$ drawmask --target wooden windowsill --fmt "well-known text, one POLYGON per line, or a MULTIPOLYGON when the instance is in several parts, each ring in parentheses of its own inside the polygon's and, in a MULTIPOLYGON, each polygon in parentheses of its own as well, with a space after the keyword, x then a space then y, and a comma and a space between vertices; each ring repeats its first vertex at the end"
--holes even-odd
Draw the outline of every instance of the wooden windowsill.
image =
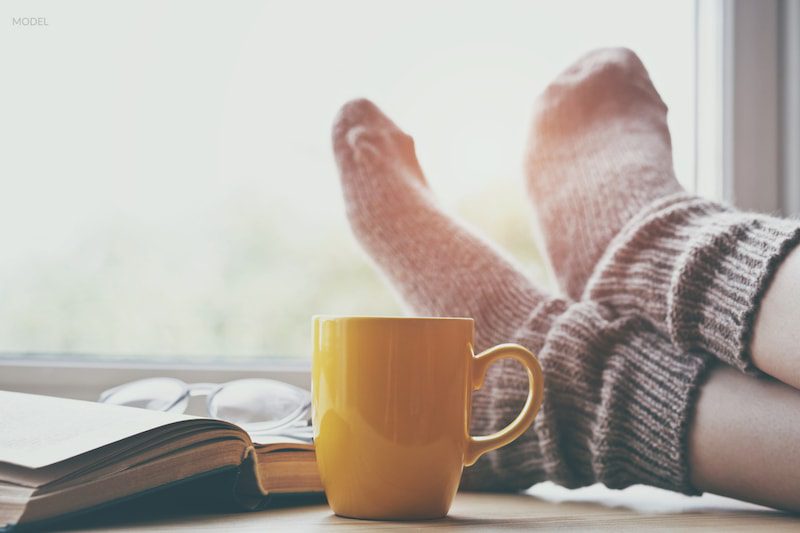
POLYGON ((800 526, 800 518, 762 507, 712 495, 688 497, 646 487, 634 487, 621 491, 613 491, 597 486, 571 491, 544 482, 523 494, 493 494, 459 493, 447 519, 426 522, 373 522, 336 517, 324 503, 313 501, 309 504, 284 506, 251 513, 221 514, 179 514, 148 516, 141 510, 134 515, 117 515, 100 519, 87 517, 70 525, 71 530, 144 531, 152 530, 167 531, 223 530, 228 531, 304 531, 331 528, 337 531, 380 529, 384 530, 427 527, 462 528, 475 531, 502 529, 546 529, 578 531, 595 530, 639 530, 655 528, 671 530, 699 529, 712 531, 743 530, 797 531, 800 526))

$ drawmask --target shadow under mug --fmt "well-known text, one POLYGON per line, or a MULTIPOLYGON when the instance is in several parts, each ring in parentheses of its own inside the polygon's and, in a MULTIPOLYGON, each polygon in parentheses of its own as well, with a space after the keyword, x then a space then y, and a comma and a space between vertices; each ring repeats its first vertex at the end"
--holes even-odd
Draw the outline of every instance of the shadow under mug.
POLYGON ((337 515, 357 518, 414 520, 438 518, 446 515, 458 488, 463 467, 474 464, 481 455, 510 443, 529 428, 542 403, 543 381, 541 368, 535 356, 521 345, 502 344, 474 356, 473 349, 473 320, 468 318, 318 317, 314 318, 312 386, 314 441, 321 479, 330 506, 337 515), (529 394, 520 414, 507 427, 492 435, 470 437, 471 392, 479 388, 489 365, 500 358, 514 358, 528 371, 529 394))

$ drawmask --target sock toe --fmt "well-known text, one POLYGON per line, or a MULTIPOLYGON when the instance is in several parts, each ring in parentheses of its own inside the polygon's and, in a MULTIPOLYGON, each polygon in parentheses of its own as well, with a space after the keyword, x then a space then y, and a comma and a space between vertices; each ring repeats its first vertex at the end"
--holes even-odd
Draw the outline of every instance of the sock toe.
MULTIPOLYGON (((334 120, 332 131, 332 140, 337 163, 342 171, 358 163, 373 168, 384 166, 389 163, 402 163, 407 175, 418 182, 426 183, 416 155, 413 138, 405 133, 370 100, 361 98, 347 102, 340 110, 334 120)), ((352 176, 357 174, 352 172, 343 172, 342 176, 352 176)))
POLYGON ((638 56, 632 51, 626 48, 605 48, 590 52, 581 58, 557 77, 547 88, 539 99, 535 119, 540 129, 553 119, 557 117, 558 123, 556 131, 564 131, 578 127, 597 116, 605 116, 626 111, 642 103, 647 104, 646 108, 654 107, 653 111, 665 114, 667 109, 653 85, 648 73, 638 56))
POLYGON ((397 126, 370 100, 361 98, 352 100, 342 106, 334 120, 333 129, 333 143, 343 143, 352 147, 357 140, 359 132, 391 130, 398 130, 397 126))

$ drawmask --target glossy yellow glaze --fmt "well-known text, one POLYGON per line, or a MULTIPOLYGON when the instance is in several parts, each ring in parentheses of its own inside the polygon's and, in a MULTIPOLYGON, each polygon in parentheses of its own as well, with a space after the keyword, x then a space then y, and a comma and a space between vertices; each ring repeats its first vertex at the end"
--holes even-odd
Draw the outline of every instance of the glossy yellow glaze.
POLYGON ((475 462, 482 454, 511 442, 530 426, 541 404, 543 387, 541 369, 535 357, 523 347, 509 344, 497 346, 477 356, 473 355, 473 322, 470 318, 314 317, 312 386, 315 445, 320 474, 329 503, 336 514, 344 516, 373 519, 422 519, 446 516, 457 489, 463 467, 475 462), (502 357, 516 358, 528 371, 531 388, 525 407, 515 421, 495 435, 472 437, 468 433, 471 405, 471 390, 479 388, 489 364, 502 357))

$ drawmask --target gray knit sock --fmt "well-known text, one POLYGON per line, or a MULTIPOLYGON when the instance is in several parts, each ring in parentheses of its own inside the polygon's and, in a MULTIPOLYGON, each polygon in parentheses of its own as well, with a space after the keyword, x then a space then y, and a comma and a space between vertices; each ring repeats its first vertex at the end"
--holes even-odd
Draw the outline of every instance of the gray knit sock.
POLYGON ((684 351, 703 350, 740 369, 752 371, 748 350, 758 306, 777 266, 799 240, 797 222, 746 213, 687 194, 674 178, 665 107, 636 54, 626 49, 602 49, 586 55, 557 78, 540 98, 529 147, 528 183, 550 255, 563 289, 574 298, 583 297, 598 301, 624 314, 642 314, 684 351), (585 288, 591 272, 595 275, 585 288))
POLYGON ((586 297, 614 308, 619 312, 640 314, 650 320, 683 351, 705 351, 744 371, 756 372, 750 359, 749 347, 759 306, 779 264, 800 241, 800 225, 797 221, 738 211, 725 205, 680 192, 656 201, 645 208, 628 223, 610 244, 587 286, 586 297))
MULTIPOLYGON (((570 488, 600 482, 616 488, 643 483, 694 494, 689 478, 686 440, 695 397, 707 365, 703 355, 682 354, 650 325, 638 318, 617 316, 608 309, 589 302, 574 303, 542 293, 490 244, 474 235, 439 209, 418 165, 411 140, 371 103, 363 100, 347 104, 338 115, 333 132, 334 149, 341 176, 348 217, 356 237, 415 314, 475 317, 478 349, 500 342, 520 342, 539 356, 545 374, 545 400, 534 426, 513 444, 486 455, 465 474, 463 486, 474 489, 509 490, 522 489, 547 478, 570 488)), ((518 414, 528 390, 526 374, 516 362, 507 360, 491 366, 480 393, 472 395, 471 432, 481 434, 499 430, 518 414)))
MULTIPOLYGON (((539 481, 550 480, 571 489, 599 482, 611 488, 623 488, 635 484, 645 484, 690 494, 699 494, 690 482, 687 439, 696 399, 710 365, 707 356, 698 352, 685 354, 644 320, 633 316, 620 317, 600 305, 586 301, 571 303, 565 300, 552 300, 532 313, 530 319, 512 340, 529 348, 538 355, 545 375, 545 401, 532 429, 508 446, 486 456, 465 472, 462 488, 470 490, 521 490, 539 481), (546 331, 544 343, 538 344, 542 331, 546 331)), ((500 430, 517 415, 525 400, 527 381, 524 372, 498 370, 486 380, 492 394, 488 406, 473 405, 473 429, 485 433, 500 430)))
POLYGON ((526 167, 528 189, 536 211, 548 252, 561 288, 573 299, 579 298, 592 271, 611 240, 641 208, 656 199, 682 190, 673 173, 670 135, 666 122, 667 109, 652 84, 639 58, 631 50, 617 48, 594 51, 583 57, 556 78, 539 98, 529 141, 526 167))

